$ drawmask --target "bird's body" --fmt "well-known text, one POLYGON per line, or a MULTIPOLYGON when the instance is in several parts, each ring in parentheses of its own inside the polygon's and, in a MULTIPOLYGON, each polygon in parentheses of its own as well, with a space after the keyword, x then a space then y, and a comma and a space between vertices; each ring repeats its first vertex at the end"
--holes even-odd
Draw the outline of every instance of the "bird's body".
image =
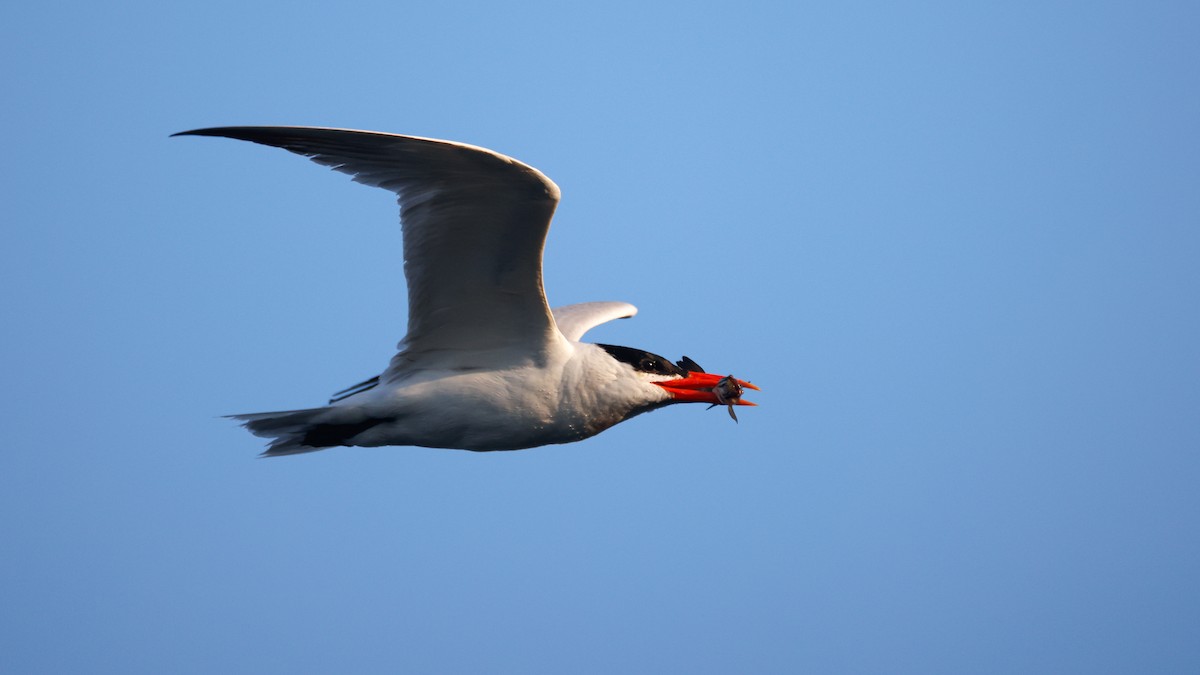
POLYGON ((633 415, 640 406, 649 409, 670 399, 668 393, 649 383, 633 389, 622 379, 619 364, 596 346, 578 343, 539 362, 512 363, 502 368, 472 369, 445 368, 419 369, 398 376, 389 386, 379 386, 311 412, 302 411, 306 436, 318 445, 350 444, 363 446, 410 445, 477 450, 513 450, 554 443, 566 443, 590 437, 633 415))
POLYGON ((339 446, 411 445, 484 451, 519 449, 585 439, 637 414, 676 402, 719 402, 712 390, 719 378, 702 372, 689 358, 677 365, 648 352, 578 341, 593 326, 637 313, 631 304, 615 302, 582 303, 550 310, 541 285, 541 250, 560 191, 539 171, 512 159, 475 146, 391 134, 302 127, 231 127, 190 131, 183 134, 231 137, 284 148, 353 176, 356 181, 391 190, 399 196, 404 237, 404 264, 409 290, 409 329, 385 373, 337 395, 326 407, 235 416, 253 433, 273 439, 265 455, 286 455, 339 446))

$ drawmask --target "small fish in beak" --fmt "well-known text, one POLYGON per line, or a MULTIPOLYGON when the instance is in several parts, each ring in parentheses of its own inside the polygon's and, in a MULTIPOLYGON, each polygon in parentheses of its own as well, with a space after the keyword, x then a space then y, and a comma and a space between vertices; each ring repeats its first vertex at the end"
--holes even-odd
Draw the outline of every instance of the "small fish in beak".
POLYGON ((731 374, 720 379, 713 388, 712 391, 718 402, 709 406, 709 410, 717 405, 727 405, 730 417, 737 423, 738 419, 734 410, 734 405, 738 404, 739 401, 744 392, 742 387, 731 374))
POLYGON ((698 371, 688 371, 685 377, 652 382, 667 391, 674 403, 692 402, 710 404, 709 409, 718 405, 729 406, 730 417, 737 423, 737 418, 732 406, 755 406, 755 403, 740 399, 745 389, 760 390, 757 386, 749 382, 737 379, 731 375, 723 377, 698 371))

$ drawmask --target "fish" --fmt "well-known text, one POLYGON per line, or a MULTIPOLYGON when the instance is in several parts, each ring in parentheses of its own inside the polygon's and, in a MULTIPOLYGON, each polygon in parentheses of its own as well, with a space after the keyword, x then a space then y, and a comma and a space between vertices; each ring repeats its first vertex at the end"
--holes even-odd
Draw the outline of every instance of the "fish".
POLYGON ((718 403, 710 405, 709 409, 718 405, 727 405, 730 417, 737 423, 738 419, 734 410, 734 406, 744 393, 744 389, 739 385, 737 379, 731 375, 727 375, 719 380, 712 390, 713 393, 717 399, 718 403))

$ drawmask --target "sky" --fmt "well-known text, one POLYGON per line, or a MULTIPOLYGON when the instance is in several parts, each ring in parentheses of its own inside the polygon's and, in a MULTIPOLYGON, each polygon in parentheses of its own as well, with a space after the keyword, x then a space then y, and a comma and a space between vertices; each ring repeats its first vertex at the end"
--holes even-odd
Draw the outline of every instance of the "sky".
POLYGON ((1200 5, 1188 2, 614 3, 133 3, 6 3, 0 12, 5 244, 0 249, 3 451, 0 455, 0 671, 16 673, 616 673, 1197 673, 1200 664, 1200 174, 1200 5), (411 134, 478 144, 526 161, 556 180, 564 195, 548 240, 544 272, 550 303, 628 300, 641 314, 591 331, 587 339, 682 356, 762 386, 735 425, 722 410, 683 405, 639 417, 581 443, 498 454, 415 448, 345 449, 259 460, 262 443, 221 415, 308 407, 384 368, 407 321, 395 200, 278 149, 214 138, 167 138, 180 130, 231 124, 324 125, 411 134))

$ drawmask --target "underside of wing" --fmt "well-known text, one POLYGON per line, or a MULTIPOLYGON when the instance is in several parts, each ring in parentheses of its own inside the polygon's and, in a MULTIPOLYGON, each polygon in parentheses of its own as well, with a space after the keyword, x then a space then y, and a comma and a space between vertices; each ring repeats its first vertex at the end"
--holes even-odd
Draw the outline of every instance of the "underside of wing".
POLYGON ((619 302, 588 302, 554 308, 552 312, 559 330, 566 339, 572 342, 578 342, 586 332, 596 326, 613 320, 629 318, 637 314, 637 308, 629 303, 619 302))
POLYGON ((560 194, 556 185, 535 169, 516 160, 479 147, 424 138, 350 130, 303 127, 225 127, 190 131, 177 134, 227 137, 283 148, 352 176, 355 181, 395 192, 400 204, 409 305, 408 331, 399 357, 410 361, 436 357, 439 352, 514 353, 545 351, 561 341, 543 292, 541 259, 545 238, 560 194))

